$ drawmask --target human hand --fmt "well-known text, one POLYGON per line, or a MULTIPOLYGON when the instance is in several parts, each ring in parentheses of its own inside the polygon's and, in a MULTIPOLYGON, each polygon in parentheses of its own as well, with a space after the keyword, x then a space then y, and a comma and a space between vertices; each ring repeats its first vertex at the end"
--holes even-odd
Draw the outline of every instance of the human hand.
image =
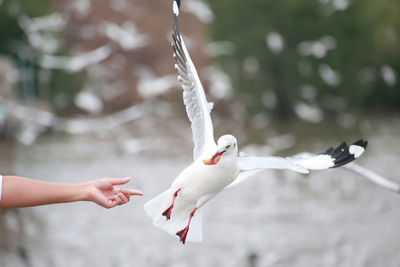
POLYGON ((123 189, 114 186, 117 185, 122 185, 127 183, 131 180, 128 176, 127 178, 106 178, 94 180, 88 182, 84 184, 87 189, 87 200, 95 203, 105 208, 112 208, 118 205, 122 205, 128 203, 131 195, 144 195, 140 190, 130 189, 123 189))

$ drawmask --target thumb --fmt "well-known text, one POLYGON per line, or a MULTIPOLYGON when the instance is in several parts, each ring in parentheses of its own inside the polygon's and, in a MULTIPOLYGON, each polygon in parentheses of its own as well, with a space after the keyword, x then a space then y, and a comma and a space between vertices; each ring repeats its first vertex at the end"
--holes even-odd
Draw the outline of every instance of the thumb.
POLYGON ((130 177, 126 177, 124 178, 110 178, 110 180, 109 180, 112 185, 120 185, 128 183, 130 181, 130 177))

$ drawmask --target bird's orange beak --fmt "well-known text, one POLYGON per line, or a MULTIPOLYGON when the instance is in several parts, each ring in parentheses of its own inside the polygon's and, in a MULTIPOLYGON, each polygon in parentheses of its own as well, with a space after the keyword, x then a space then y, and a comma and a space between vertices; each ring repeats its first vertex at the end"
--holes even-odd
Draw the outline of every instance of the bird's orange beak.
POLYGON ((221 156, 227 151, 225 150, 221 151, 223 152, 219 152, 217 151, 211 158, 203 160, 203 163, 207 165, 214 165, 218 163, 221 158, 221 156))

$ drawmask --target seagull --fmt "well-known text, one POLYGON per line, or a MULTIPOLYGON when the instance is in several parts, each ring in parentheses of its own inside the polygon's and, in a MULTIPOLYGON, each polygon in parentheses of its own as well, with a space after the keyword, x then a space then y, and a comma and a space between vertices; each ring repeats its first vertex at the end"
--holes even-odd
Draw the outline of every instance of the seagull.
POLYGON ((301 173, 306 174, 311 170, 320 170, 338 167, 346 164, 361 156, 366 149, 367 141, 360 140, 350 145, 344 143, 335 148, 330 148, 323 153, 283 158, 275 157, 238 156, 238 146, 237 139, 229 134, 221 136, 215 144, 213 126, 210 114, 214 104, 207 102, 206 96, 195 67, 189 55, 178 25, 178 20, 180 4, 180 0, 173 0, 173 13, 174 21, 172 37, 173 38, 172 47, 174 51, 173 55, 176 61, 175 67, 178 73, 178 78, 183 90, 183 98, 187 114, 191 123, 194 145, 193 162, 179 174, 168 189, 146 203, 144 208, 155 226, 171 234, 176 235, 184 245, 186 241, 197 242, 202 241, 201 213, 200 208, 222 191, 266 169, 277 169, 290 170, 301 173))

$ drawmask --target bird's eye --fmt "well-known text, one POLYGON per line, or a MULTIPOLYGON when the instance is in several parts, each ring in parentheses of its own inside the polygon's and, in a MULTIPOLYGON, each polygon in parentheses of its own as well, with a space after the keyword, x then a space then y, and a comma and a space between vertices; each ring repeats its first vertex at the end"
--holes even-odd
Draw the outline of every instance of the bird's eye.
POLYGON ((230 145, 228 145, 227 144, 226 149, 228 149, 232 146, 230 145))

